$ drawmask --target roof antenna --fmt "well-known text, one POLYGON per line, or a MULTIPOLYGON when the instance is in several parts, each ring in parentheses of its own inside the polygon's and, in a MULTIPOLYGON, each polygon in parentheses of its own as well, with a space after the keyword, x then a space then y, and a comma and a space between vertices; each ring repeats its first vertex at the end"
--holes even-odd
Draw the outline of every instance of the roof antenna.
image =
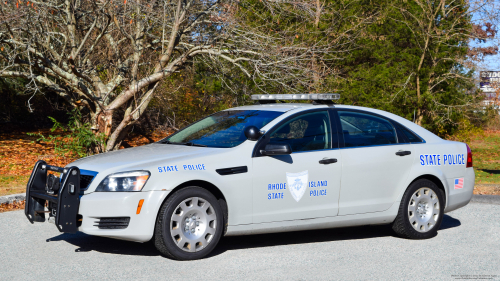
POLYGON ((415 123, 415 111, 414 109, 414 114, 413 123, 415 123))

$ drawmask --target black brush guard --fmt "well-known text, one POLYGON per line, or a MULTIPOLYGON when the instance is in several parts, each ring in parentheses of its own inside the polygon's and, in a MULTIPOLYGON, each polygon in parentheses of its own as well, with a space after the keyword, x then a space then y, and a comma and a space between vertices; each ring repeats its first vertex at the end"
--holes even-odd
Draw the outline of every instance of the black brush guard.
POLYGON ((63 168, 49 165, 44 161, 40 160, 35 165, 26 188, 26 194, 25 215, 31 223, 38 222, 45 222, 45 214, 48 213, 49 219, 53 219, 60 232, 71 233, 76 233, 78 228, 78 223, 77 218, 80 201, 80 170, 76 167, 63 168), (55 192, 51 192, 50 187, 47 187, 47 171, 52 171, 61 173, 60 188, 55 192), (47 204, 48 211, 44 211, 47 204))

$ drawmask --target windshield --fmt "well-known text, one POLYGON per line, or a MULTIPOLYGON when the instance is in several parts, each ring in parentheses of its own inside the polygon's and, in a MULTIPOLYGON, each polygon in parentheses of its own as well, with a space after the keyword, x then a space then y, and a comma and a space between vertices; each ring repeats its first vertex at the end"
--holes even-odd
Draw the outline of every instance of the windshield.
POLYGON ((189 145, 227 148, 237 146, 247 139, 244 133, 245 128, 252 125, 260 129, 274 119, 284 112, 252 110, 229 110, 216 113, 185 128, 168 138, 164 142, 174 144, 185 144, 189 145))

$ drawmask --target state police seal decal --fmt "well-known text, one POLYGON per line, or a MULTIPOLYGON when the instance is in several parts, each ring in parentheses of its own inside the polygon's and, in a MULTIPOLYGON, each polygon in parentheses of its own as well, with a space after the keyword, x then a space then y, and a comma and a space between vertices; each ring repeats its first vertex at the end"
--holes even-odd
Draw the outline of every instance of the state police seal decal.
POLYGON ((308 184, 308 170, 305 171, 297 173, 286 173, 287 181, 290 192, 293 198, 298 202, 300 201, 300 200, 303 196, 307 188, 308 184))

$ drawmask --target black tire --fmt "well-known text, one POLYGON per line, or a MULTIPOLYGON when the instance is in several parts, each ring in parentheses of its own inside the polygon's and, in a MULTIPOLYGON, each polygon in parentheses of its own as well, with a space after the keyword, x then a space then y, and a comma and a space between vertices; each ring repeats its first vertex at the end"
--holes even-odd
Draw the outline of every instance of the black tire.
POLYGON ((406 191, 401 201, 397 217, 392 224, 392 228, 401 238, 416 239, 426 239, 431 238, 437 235, 437 230, 440 228, 444 213, 445 202, 444 199, 445 196, 443 191, 433 182, 427 179, 419 179, 411 184, 406 191), (431 199, 439 203, 437 211, 435 208, 435 202, 424 202, 431 200, 422 197, 421 201, 416 201, 414 199, 429 194, 437 196, 437 200, 431 199), (425 209, 428 204, 423 203, 430 203, 433 209, 429 211, 425 209), (416 208, 415 212, 411 212, 409 208, 409 204, 413 204, 412 208, 416 208), (416 191, 424 192, 417 197, 416 191), (424 216, 425 219, 419 220, 420 216, 424 216), (430 221, 426 222, 427 216, 429 216, 430 221), (423 200, 422 207, 417 204, 422 202, 423 200), (434 214, 438 215, 437 219, 435 219, 434 214), (434 225, 429 227, 433 221, 434 225), (426 190, 428 194, 424 194, 426 190), (430 228, 427 230, 424 228, 430 228))
MULTIPOLYGON (((189 186, 181 189, 177 191, 165 201, 160 209, 155 227, 154 242, 157 249, 165 256, 172 259, 181 260, 193 260, 200 259, 206 256, 215 248, 221 237, 224 227, 224 217, 222 209, 214 195, 205 189, 195 186, 189 186), (188 199, 193 197, 197 197, 207 201, 213 208, 215 215, 215 222, 210 226, 215 226, 215 232, 208 243, 199 250, 192 252, 181 249, 177 244, 182 244, 174 242, 171 232, 172 215, 174 211, 178 212, 179 204, 188 199)), ((189 249, 192 247, 187 242, 189 249)), ((195 244, 195 249, 199 244, 195 244)), ((190 235, 189 231, 187 233, 186 235, 190 235)), ((207 213, 210 211, 207 208, 207 213)), ((178 227, 182 227, 180 224, 178 227)))

